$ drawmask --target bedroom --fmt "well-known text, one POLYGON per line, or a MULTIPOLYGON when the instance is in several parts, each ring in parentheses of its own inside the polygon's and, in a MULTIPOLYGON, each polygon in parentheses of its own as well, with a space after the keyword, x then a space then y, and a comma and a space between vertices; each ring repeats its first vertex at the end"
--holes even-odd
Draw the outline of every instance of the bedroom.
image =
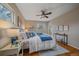
POLYGON ((0 6, 0 37, 0 55, 11 55, 9 56, 15 55, 32 56, 64 56, 62 55, 67 56, 79 56, 79 19, 78 21, 79 17, 79 4, 77 3, 44 3, 46 4, 42 3, 14 3, 16 4, 12 3, 1 3, 0 6))

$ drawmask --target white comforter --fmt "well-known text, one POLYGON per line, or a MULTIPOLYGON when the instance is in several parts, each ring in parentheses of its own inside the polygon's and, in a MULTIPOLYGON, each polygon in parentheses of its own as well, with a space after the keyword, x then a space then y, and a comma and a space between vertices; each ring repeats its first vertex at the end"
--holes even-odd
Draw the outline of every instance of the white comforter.
POLYGON ((36 36, 29 39, 27 39, 29 43, 29 53, 37 52, 38 51, 42 50, 53 49, 55 47, 56 43, 55 38, 54 40, 54 36, 53 39, 48 41, 43 41, 43 43, 38 35, 36 35, 36 36))

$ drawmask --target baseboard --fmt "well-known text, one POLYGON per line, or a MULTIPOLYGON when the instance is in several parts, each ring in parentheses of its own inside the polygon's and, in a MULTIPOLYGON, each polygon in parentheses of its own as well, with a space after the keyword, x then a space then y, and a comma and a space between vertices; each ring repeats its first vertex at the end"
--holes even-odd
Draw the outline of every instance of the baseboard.
POLYGON ((67 44, 70 46, 74 48, 79 49, 79 48, 70 44, 67 44))

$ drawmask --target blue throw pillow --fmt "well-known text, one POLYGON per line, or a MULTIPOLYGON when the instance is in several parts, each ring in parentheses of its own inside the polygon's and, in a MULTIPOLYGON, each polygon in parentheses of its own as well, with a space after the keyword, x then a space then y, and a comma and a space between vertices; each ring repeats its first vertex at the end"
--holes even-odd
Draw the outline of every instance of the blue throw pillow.
POLYGON ((32 36, 35 36, 35 34, 36 33, 32 32, 32 36))
POLYGON ((11 37, 11 43, 14 45, 15 44, 17 39, 19 38, 17 37, 11 37))
POLYGON ((35 35, 35 33, 33 32, 31 32, 31 37, 34 37, 35 35))
POLYGON ((29 34, 30 37, 34 37, 35 35, 35 33, 31 32, 29 34))
POLYGON ((35 36, 35 33, 33 32, 26 32, 27 39, 28 39, 35 36))
POLYGON ((43 33, 37 33, 37 35, 43 35, 43 33))

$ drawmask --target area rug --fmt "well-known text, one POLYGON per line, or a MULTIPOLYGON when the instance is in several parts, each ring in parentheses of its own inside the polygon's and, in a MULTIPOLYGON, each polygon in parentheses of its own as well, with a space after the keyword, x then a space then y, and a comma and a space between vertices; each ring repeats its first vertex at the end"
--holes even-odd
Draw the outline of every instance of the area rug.
POLYGON ((39 52, 39 56, 54 56, 65 53, 70 52, 68 50, 58 45, 56 45, 56 48, 49 50, 39 52))

